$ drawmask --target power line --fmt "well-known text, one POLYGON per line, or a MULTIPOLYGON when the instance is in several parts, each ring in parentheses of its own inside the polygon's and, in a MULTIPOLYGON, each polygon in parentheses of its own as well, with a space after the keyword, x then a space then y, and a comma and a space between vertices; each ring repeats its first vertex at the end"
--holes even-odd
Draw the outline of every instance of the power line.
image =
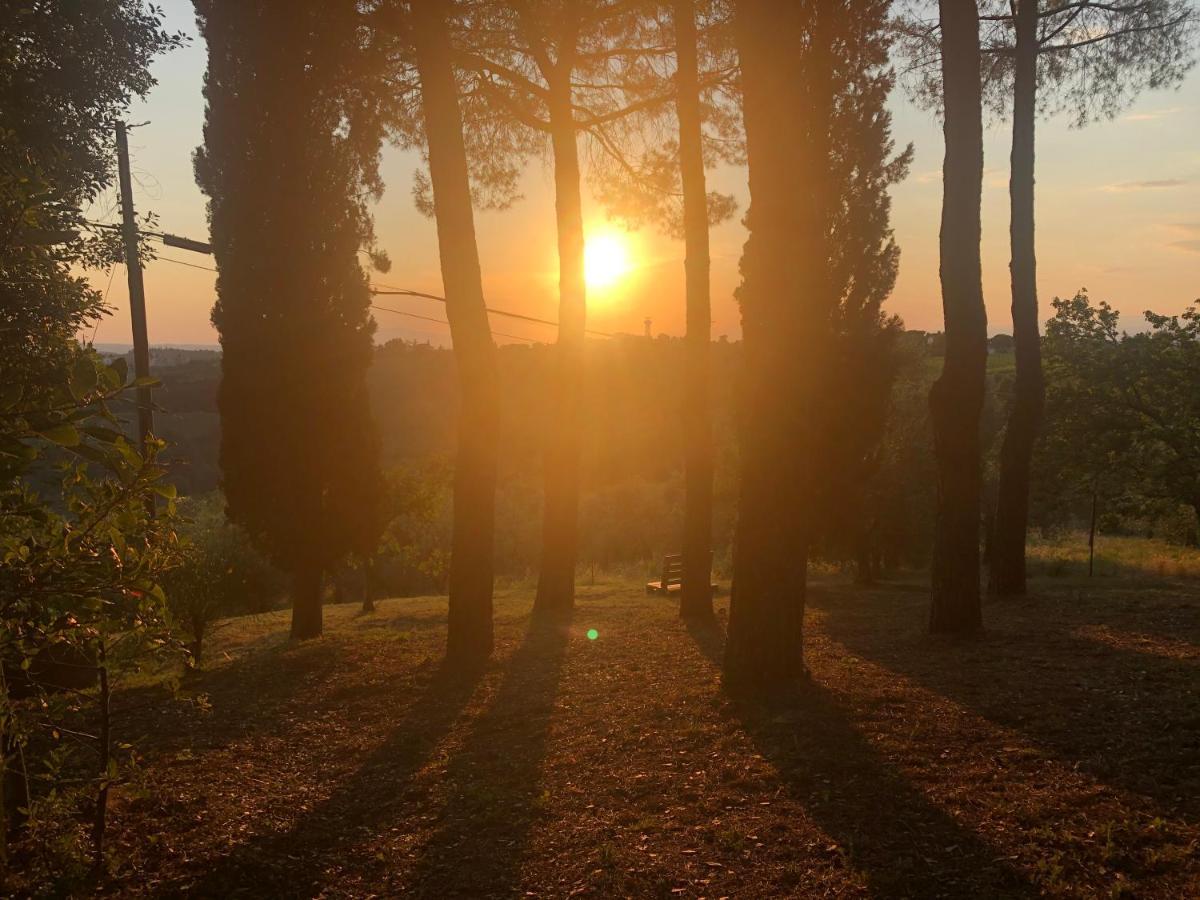
POLYGON ((206 266, 175 259, 169 257, 157 256, 154 259, 197 269, 214 272, 219 271, 214 267, 206 266))
MULTIPOLYGON (((449 326, 447 321, 431 317, 405 311, 382 307, 371 304, 372 309, 409 317, 442 325, 449 326)), ((539 343, 535 340, 527 337, 493 331, 491 331, 492 336, 503 337, 533 343, 539 343)))
MULTIPOLYGON (((371 294, 378 296, 403 296, 414 297, 436 301, 444 304, 448 301, 441 296, 419 291, 397 288, 385 290, 379 290, 390 286, 380 284, 380 286, 371 286, 371 294)), ((487 313, 554 327, 558 327, 559 323, 555 321, 499 309, 491 307, 485 307, 487 313)), ((613 334, 594 330, 585 329, 585 333, 590 335, 611 338, 613 334)))

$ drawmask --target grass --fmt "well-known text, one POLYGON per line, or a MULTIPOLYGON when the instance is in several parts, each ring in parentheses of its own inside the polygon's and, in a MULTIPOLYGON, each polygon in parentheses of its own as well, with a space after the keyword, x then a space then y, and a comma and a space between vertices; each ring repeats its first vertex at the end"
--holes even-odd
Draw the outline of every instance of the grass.
MULTIPOLYGON (((1200 549, 1139 537, 1112 537, 1099 535, 1096 542, 1095 575, 1101 577, 1111 577, 1123 575, 1148 576, 1160 579, 1179 578, 1191 579, 1200 578, 1200 549)), ((1051 577, 1087 575, 1088 562, 1087 533, 1073 532, 1050 539, 1035 540, 1029 545, 1028 554, 1031 571, 1051 577)))
POLYGON ((813 682, 797 700, 770 708, 734 701, 720 689, 721 628, 688 628, 672 604, 626 582, 583 586, 572 621, 535 628, 528 619, 529 589, 504 590, 496 602, 497 646, 494 661, 475 678, 453 677, 441 670, 445 599, 386 600, 369 616, 347 606, 326 608, 327 637, 289 646, 286 614, 237 621, 215 637, 212 668, 196 677, 211 710, 162 702, 131 723, 147 745, 142 794, 118 790, 113 817, 118 867, 110 890, 126 896, 701 897, 917 896, 921 897, 1120 896, 1200 896, 1200 586, 1063 578, 1041 580, 1031 601, 988 605, 986 634, 967 643, 930 639, 922 629, 928 599, 918 581, 862 589, 820 578, 810 599, 806 645, 813 682))

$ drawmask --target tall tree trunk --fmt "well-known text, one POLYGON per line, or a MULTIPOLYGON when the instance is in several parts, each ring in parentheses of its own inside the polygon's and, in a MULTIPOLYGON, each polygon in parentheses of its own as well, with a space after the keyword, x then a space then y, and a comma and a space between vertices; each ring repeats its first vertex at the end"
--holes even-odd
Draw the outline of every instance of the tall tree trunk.
POLYGON ((1010 223, 1012 311, 1016 370, 1013 400, 1001 450, 999 484, 989 570, 989 590, 996 596, 1022 596, 1026 591, 1026 560, 1025 555, 1032 454, 1043 416, 1044 388, 1039 335, 1035 245, 1035 141, 1039 0, 1017 0, 1016 16, 1015 71, 1010 188, 1011 219, 1010 223))
POLYGON ((293 572, 293 608, 291 626, 291 639, 296 640, 304 640, 320 637, 322 633, 322 569, 318 566, 308 566, 293 572))
POLYGON ((584 236, 576 126, 572 110, 570 81, 572 65, 561 58, 549 85, 549 111, 554 167, 560 282, 559 329, 555 351, 552 405, 544 464, 544 497, 542 555, 534 609, 538 614, 559 612, 573 607, 578 544, 578 523, 580 460, 580 428, 578 408, 582 386, 586 309, 586 292, 584 276, 584 236))
POLYGON ((944 97, 945 149, 940 247, 940 267, 945 325, 946 348, 942 373, 931 390, 930 403, 937 467, 937 504, 932 571, 930 631, 968 634, 981 626, 979 541, 981 496, 980 419, 984 399, 986 360, 986 312, 983 300, 980 251, 983 157, 979 25, 976 0, 940 0, 944 97))
POLYGON ((771 0, 739 0, 735 9, 735 32, 742 71, 743 107, 750 185, 749 234, 742 257, 743 282, 740 292, 744 345, 739 404, 740 490, 729 629, 724 662, 725 682, 733 688, 767 694, 786 689, 804 674, 802 631, 805 601, 812 467, 815 457, 817 389, 823 372, 822 357, 828 346, 828 310, 823 306, 822 279, 825 263, 815 188, 820 180, 814 150, 809 73, 797 49, 804 45, 808 11, 802 3, 782 7, 771 0))
POLYGON ((685 490, 682 576, 680 610, 682 616, 704 619, 713 617, 711 580, 713 469, 712 429, 710 417, 710 358, 711 318, 709 233, 699 90, 697 40, 694 0, 674 0, 674 24, 678 63, 676 81, 685 238, 686 318, 684 410, 683 417, 685 444, 685 490))
POLYGON ((497 472, 498 396, 496 356, 487 315, 473 217, 467 157, 445 12, 447 4, 438 0, 416 0, 412 4, 412 30, 417 66, 421 81, 429 163, 447 311, 457 365, 461 395, 454 487, 454 514, 450 572, 447 658, 454 664, 473 665, 489 658, 493 645, 494 519, 497 472))

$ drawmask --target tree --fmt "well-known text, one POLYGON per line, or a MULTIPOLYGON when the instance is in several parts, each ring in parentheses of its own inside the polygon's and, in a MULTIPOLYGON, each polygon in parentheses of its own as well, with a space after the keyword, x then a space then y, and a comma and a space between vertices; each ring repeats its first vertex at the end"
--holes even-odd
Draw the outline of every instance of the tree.
POLYGON ((985 52, 1011 62, 1013 140, 1010 179, 1012 265, 1012 308, 1016 361, 1014 392, 1000 457, 1000 475, 989 565, 989 591, 999 596, 1024 595, 1026 588, 1025 544, 1028 521, 1031 458, 1043 415, 1045 388, 1041 363, 1034 236, 1035 126, 1039 81, 1060 94, 1062 103, 1072 105, 1077 125, 1096 115, 1112 117, 1143 87, 1161 87, 1177 82, 1190 65, 1187 59, 1194 14, 1186 0, 1153 0, 1120 5, 1093 2, 1051 3, 1042 11, 1040 0, 1013 0, 1011 14, 994 18, 997 27, 987 38, 985 52))
POLYGON ((421 85, 427 152, 449 320, 461 387, 462 404, 458 424, 458 449, 454 479, 454 517, 449 586, 448 659, 457 664, 476 664, 490 656, 493 640, 492 603, 493 596, 494 530, 499 402, 495 350, 486 311, 473 217, 470 175, 445 5, 435 0, 412 0, 412 37, 421 85))
POLYGON ((686 433, 684 534, 680 613, 687 618, 710 619, 713 614, 711 580, 713 472, 713 442, 710 412, 710 372, 711 310, 710 287, 709 217, 703 149, 703 129, 696 26, 696 5, 694 0, 674 0, 673 19, 677 60, 676 103, 679 132, 679 165, 683 199, 686 295, 686 367, 684 411, 684 428, 686 433))
MULTIPOLYGON (((1087 0, 992 0, 984 5, 982 44, 985 104, 996 116, 1012 116, 1010 191, 1011 286, 1016 378, 1000 455, 1000 472, 989 562, 989 591, 1000 597, 1026 593, 1025 545, 1029 514, 1031 459, 1044 414, 1045 382, 1042 368, 1036 276, 1035 223, 1035 125, 1039 107, 1047 114, 1069 112, 1076 126, 1118 114, 1143 90, 1177 85, 1192 64, 1191 52, 1197 19, 1188 0, 1147 0, 1117 4, 1087 0)), ((910 58, 935 58, 934 30, 910 19, 904 26, 910 58)), ((915 92, 930 107, 940 103, 941 85, 933 68, 917 65, 915 92)))
POLYGON ((213 320, 222 340, 222 376, 218 402, 222 420, 221 461, 229 513, 294 581, 292 634, 297 640, 321 635, 322 574, 349 552, 368 553, 380 534, 378 443, 368 409, 365 376, 372 352, 368 286, 356 254, 373 240, 366 202, 381 191, 376 169, 382 115, 376 105, 388 95, 371 76, 380 69, 361 47, 361 22, 356 4, 307 2, 289 5, 286 16, 269 1, 228 4, 196 0, 197 18, 207 44, 205 146, 196 152, 196 180, 207 195, 214 253, 219 270, 213 320))
POLYGON ((1046 352, 1050 407, 1057 415, 1043 442, 1042 458, 1050 461, 1062 480, 1073 483, 1082 494, 1113 496, 1116 481, 1124 493, 1140 495, 1143 501, 1164 501, 1190 508, 1200 526, 1200 407, 1192 387, 1200 376, 1200 300, 1178 317, 1145 312, 1149 330, 1131 335, 1119 331, 1119 315, 1106 303, 1093 304, 1084 290, 1071 298, 1053 300, 1055 315, 1046 326, 1046 352))
POLYGON ((987 325, 983 296, 980 252, 983 161, 983 135, 978 11, 974 0, 940 0, 945 151, 940 242, 941 279, 946 343, 942 372, 929 394, 937 468, 937 506, 932 567, 930 631, 966 634, 981 627, 979 547, 981 472, 979 428, 985 389, 987 325))
POLYGON ((583 350, 586 333, 586 286, 584 276, 584 235, 579 137, 584 132, 601 142, 611 139, 606 130, 638 113, 662 106, 668 97, 649 96, 630 101, 624 84, 639 81, 635 34, 639 19, 635 6, 614 0, 531 0, 517 3, 483 2, 477 7, 474 34, 488 36, 471 50, 460 53, 460 61, 478 75, 476 90, 521 124, 549 142, 553 163, 559 262, 559 323, 555 369, 551 386, 553 415, 544 458, 543 542, 535 609, 540 615, 561 612, 573 607, 578 545, 580 453, 579 399, 583 378, 583 350))
POLYGON ((889 189, 907 175, 913 152, 910 145, 896 155, 887 102, 895 78, 887 63, 891 41, 886 0, 855 4, 855 15, 839 17, 832 33, 832 98, 826 168, 830 185, 825 245, 830 289, 835 302, 831 323, 830 372, 824 394, 837 399, 827 405, 830 452, 820 462, 820 486, 816 536, 833 553, 849 548, 858 562, 858 577, 868 582, 873 576, 879 513, 873 506, 874 481, 878 475, 893 386, 900 362, 896 344, 902 323, 881 309, 895 285, 900 253, 891 229, 889 189))
POLYGON ((822 397, 830 350, 829 321, 833 303, 825 260, 827 169, 835 4, 795 4, 782 10, 768 0, 741 0, 735 6, 735 33, 741 71, 750 203, 746 221, 749 232, 741 263, 743 281, 738 293, 742 314, 744 361, 739 403, 739 502, 729 628, 724 661, 725 682, 736 689, 777 691, 804 675, 802 632, 816 464, 824 456, 822 423, 826 413, 822 397))
POLYGON ((108 788, 120 756, 107 703, 119 672, 173 646, 166 631, 160 577, 174 559, 171 500, 153 520, 146 511, 154 494, 173 497, 153 441, 144 457, 121 433, 120 410, 131 384, 122 361, 106 363, 77 339, 108 313, 101 296, 77 270, 111 265, 115 258, 109 241, 90 237, 81 209, 113 183, 113 125, 155 84, 149 67, 154 56, 178 46, 182 38, 163 29, 159 12, 133 0, 104 0, 87 4, 55 2, 0 5, 0 864, 6 865, 10 818, 47 817, 40 835, 63 883, 81 860, 73 857, 90 842, 93 872, 103 863, 108 788), (58 728, 83 716, 96 725, 97 739, 62 741, 58 728), (29 742, 35 732, 51 736, 35 749, 29 742), (82 700, 68 689, 91 688, 82 700), (31 783, 48 785, 45 792, 30 791, 31 783))

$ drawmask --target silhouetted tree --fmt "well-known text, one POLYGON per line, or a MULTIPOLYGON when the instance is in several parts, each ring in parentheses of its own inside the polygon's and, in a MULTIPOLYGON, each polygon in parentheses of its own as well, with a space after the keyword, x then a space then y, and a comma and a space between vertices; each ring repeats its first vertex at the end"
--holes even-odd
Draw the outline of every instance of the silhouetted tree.
POLYGON ((676 103, 679 132, 679 165, 683 199, 686 295, 686 368, 684 408, 685 452, 685 494, 680 614, 686 617, 705 619, 713 617, 711 578, 713 478, 713 441, 710 408, 710 354, 711 327, 709 218, 703 147, 703 132, 695 0, 674 0, 673 17, 677 62, 676 103))
POLYGON ((873 483, 881 468, 881 449, 898 362, 896 342, 901 322, 884 314, 881 307, 895 286, 900 252, 891 229, 889 188, 905 177, 912 157, 911 145, 896 155, 887 100, 895 79, 887 61, 891 42, 888 0, 872 0, 843 11, 830 31, 833 89, 827 166, 830 188, 825 227, 830 287, 836 303, 831 321, 831 369, 824 393, 832 398, 824 427, 829 430, 831 451, 820 463, 821 508, 817 535, 831 552, 849 549, 857 560, 860 580, 873 578, 878 512, 872 508, 873 483))
POLYGON ((933 554, 930 629, 935 632, 971 632, 981 626, 979 533, 981 501, 980 417, 984 399, 987 352, 986 313, 983 297, 980 249, 983 154, 979 21, 975 0, 940 0, 942 82, 944 88, 944 123, 945 151, 940 242, 940 265, 946 344, 942 372, 929 394, 938 470, 936 516, 933 554))
POLYGON ((586 288, 584 276, 584 238, 579 141, 582 132, 601 138, 602 129, 643 110, 663 105, 667 98, 650 96, 631 100, 622 85, 638 62, 628 53, 639 19, 634 6, 617 0, 537 0, 533 2, 481 2, 476 9, 474 34, 484 36, 471 50, 460 53, 460 61, 479 75, 475 90, 549 142, 553 163, 560 277, 559 325, 556 367, 551 386, 554 400, 544 459, 543 550, 534 610, 544 614, 572 607, 578 544, 580 456, 579 398, 583 377, 583 348, 586 331, 586 288))
POLYGON ((814 473, 826 450, 822 422, 827 411, 822 397, 831 349, 829 321, 835 304, 828 278, 826 239, 830 107, 832 103, 831 37, 838 11, 833 3, 780 5, 766 0, 740 0, 735 6, 735 30, 741 73, 750 201, 746 222, 749 232, 741 263, 743 282, 739 290, 744 340, 744 363, 739 405, 739 503, 729 630, 724 662, 725 680, 732 686, 773 691, 784 687, 804 674, 802 639, 808 546, 813 534, 814 473))
MULTIPOLYGON (((1044 412, 1045 383, 1042 369, 1036 277, 1034 188, 1035 182, 1035 124, 1039 106, 1044 113, 1069 113, 1078 127, 1096 118, 1112 118, 1143 90, 1177 85, 1189 67, 1197 18, 1189 0, 1148 0, 1118 4, 1080 0, 988 0, 984 6, 982 44, 985 104, 1001 117, 1011 115, 1010 230, 1013 333, 1017 373, 1000 456, 1000 475, 989 557, 989 591, 999 596, 1024 595, 1026 588, 1025 545, 1028 521, 1031 459, 1044 412)), ((936 30, 910 19, 903 24, 909 58, 936 59, 936 30)), ((915 93, 928 106, 939 105, 942 85, 933 66, 916 66, 915 93)))
POLYGON ((431 190, 436 217, 447 308, 462 394, 458 425, 458 448, 454 477, 454 518, 449 583, 448 658, 455 663, 475 664, 490 656, 493 640, 492 612, 494 555, 494 529, 499 401, 495 352, 486 310, 474 226, 469 168, 447 19, 447 4, 438 0, 411 0, 412 36, 421 87, 431 190))
POLYGON ((367 404, 365 376, 372 352, 368 287, 356 253, 372 244, 372 229, 365 203, 380 190, 375 168, 379 142, 375 98, 386 94, 366 75, 377 67, 365 66, 357 4, 308 1, 281 7, 263 0, 233 4, 196 0, 198 23, 208 45, 204 147, 196 151, 196 179, 208 197, 213 249, 219 272, 213 318, 223 349, 219 405, 222 423, 221 462, 229 514, 294 578, 292 636, 305 639, 321 634, 322 574, 348 552, 369 553, 378 537, 380 481, 377 440, 367 404))

